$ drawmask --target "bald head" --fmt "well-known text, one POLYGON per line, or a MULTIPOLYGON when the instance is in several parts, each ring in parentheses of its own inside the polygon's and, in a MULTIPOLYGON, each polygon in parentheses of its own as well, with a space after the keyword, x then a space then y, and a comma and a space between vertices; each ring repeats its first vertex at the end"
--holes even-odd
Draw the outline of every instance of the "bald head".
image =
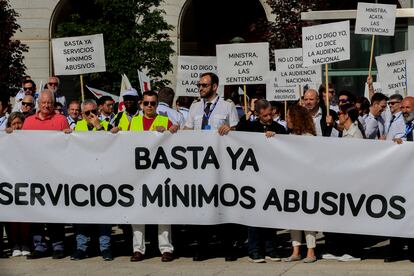
POLYGON ((414 97, 410 96, 404 98, 400 104, 400 107, 403 115, 406 122, 412 122, 414 119, 414 97))
POLYGON ((314 111, 319 108, 319 100, 318 93, 316 90, 312 89, 308 89, 304 94, 303 104, 306 109, 310 111, 314 111))

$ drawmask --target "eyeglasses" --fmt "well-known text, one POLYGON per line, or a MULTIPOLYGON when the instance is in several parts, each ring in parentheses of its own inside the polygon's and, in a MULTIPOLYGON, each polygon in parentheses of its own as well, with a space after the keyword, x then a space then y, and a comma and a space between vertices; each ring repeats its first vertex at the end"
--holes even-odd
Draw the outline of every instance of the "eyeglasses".
POLYGON ((339 99, 339 102, 342 103, 347 103, 350 101, 347 99, 339 99))
POLYGON ((33 103, 29 102, 22 102, 22 105, 25 106, 31 106, 29 107, 33 106, 33 103))
POLYGON ((197 86, 196 84, 197 88, 203 87, 201 88, 206 88, 210 86, 211 86, 211 84, 201 83, 197 83, 197 86))
POLYGON ((84 112, 85 115, 88 116, 92 113, 96 115, 97 115, 97 110, 95 109, 93 110, 89 110, 84 112))
POLYGON ((395 104, 400 103, 400 101, 390 102, 392 101, 388 102, 388 106, 389 104, 390 106, 395 104))
POLYGON ((48 85, 53 86, 58 86, 58 83, 56 82, 51 83, 53 82, 49 82, 48 85))
POLYGON ((153 101, 143 101, 143 105, 146 106, 150 106, 148 105, 153 106, 155 107, 157 104, 157 102, 153 101))

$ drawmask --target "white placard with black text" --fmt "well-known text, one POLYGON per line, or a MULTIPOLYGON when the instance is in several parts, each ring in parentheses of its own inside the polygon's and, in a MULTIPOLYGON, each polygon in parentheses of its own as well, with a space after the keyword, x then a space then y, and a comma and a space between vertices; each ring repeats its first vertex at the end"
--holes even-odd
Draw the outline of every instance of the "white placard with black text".
POLYGON ((255 84, 263 84, 267 81, 265 79, 269 71, 269 43, 242 43, 240 44, 224 44, 216 46, 217 54, 218 72, 221 84, 226 85, 255 84))
POLYGON ((350 59, 350 21, 342 21, 340 22, 324 24, 302 28, 303 66, 307 67, 332 63, 350 59))
POLYGON ((396 16, 396 5, 379 4, 371 3, 365 3, 359 2, 358 4, 355 31, 356 34, 368 34, 386 36, 394 36, 396 16))
POLYGON ((105 56, 103 34, 93 35, 52 39, 53 60, 54 66, 54 71, 55 75, 76 75, 101 72, 105 72, 106 70, 105 56))

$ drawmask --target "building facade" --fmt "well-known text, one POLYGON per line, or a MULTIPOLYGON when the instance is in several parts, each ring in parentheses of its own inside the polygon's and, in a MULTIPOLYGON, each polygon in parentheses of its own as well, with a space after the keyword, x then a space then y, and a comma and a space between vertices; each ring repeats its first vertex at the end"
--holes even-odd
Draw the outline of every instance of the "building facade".
MULTIPOLYGON (((174 44, 174 49, 177 55, 210 55, 215 54, 215 43, 227 43, 232 37, 241 36, 245 37, 246 29, 251 28, 253 22, 260 18, 265 18, 269 20, 273 20, 270 7, 266 4, 266 0, 250 0, 246 1, 228 0, 224 1, 214 0, 207 1, 203 0, 165 0, 161 7, 166 12, 165 18, 168 23, 174 26, 174 30, 169 32, 170 37, 174 44)), ((71 0, 11 0, 11 5, 20 15, 18 22, 23 30, 14 36, 29 46, 29 51, 25 56, 25 63, 27 67, 27 74, 31 76, 37 84, 46 80, 49 75, 53 74, 53 68, 51 54, 51 39, 57 24, 67 11, 71 0)), ((400 8, 407 8, 399 11, 398 15, 396 37, 381 42, 385 50, 379 47, 378 54, 409 49, 414 49, 414 17, 412 9, 414 0, 387 1, 385 2, 398 4, 400 8)), ((355 20, 356 10, 329 10, 303 13, 301 19, 317 21, 322 23, 339 20, 355 20)), ((346 77, 352 77, 358 81, 358 77, 366 78, 367 67, 355 61, 338 68, 333 65, 332 78, 338 77, 338 83, 346 83, 346 77)), ((355 52, 369 50, 369 39, 357 37, 357 44, 355 52)), ((175 68, 166 78, 172 81, 173 88, 175 83, 175 69, 177 64, 177 56, 171 57, 175 68)), ((334 1, 339 8, 339 2, 349 3, 354 2, 356 7, 356 1, 334 1)))

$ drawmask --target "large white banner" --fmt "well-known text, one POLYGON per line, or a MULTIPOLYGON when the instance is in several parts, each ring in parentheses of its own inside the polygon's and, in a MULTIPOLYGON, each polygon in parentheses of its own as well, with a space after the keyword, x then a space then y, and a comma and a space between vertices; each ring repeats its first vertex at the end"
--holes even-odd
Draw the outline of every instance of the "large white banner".
POLYGON ((304 85, 314 83, 320 83, 322 79, 321 66, 312 66, 307 68, 303 67, 303 61, 302 48, 294 48, 290 49, 282 49, 274 51, 275 57, 275 61, 277 76, 278 86, 290 86, 299 84, 304 85))
POLYGON ((216 45, 218 70, 218 74, 220 78, 220 83, 224 85, 253 84, 263 84, 267 81, 265 79, 269 71, 269 43, 242 43, 240 44, 230 44, 216 45))
POLYGON ((392 94, 396 93, 403 94, 404 89, 406 89, 409 95, 414 95, 410 88, 414 87, 414 78, 410 76, 410 72, 413 72, 414 66, 413 67, 414 59, 414 50, 410 50, 389 54, 383 55, 375 57, 379 75, 379 81, 381 84, 383 91, 388 94, 392 94))
POLYGON ((52 39, 52 44, 54 68, 56 75, 75 75, 99 72, 105 72, 106 70, 103 34, 97 34, 86 36, 60 38, 52 39))
POLYGON ((350 21, 342 21, 340 22, 324 24, 302 28, 303 64, 306 67, 332 63, 350 59, 350 21))
POLYGON ((184 96, 199 97, 199 90, 196 86, 202 73, 211 72, 217 74, 217 58, 214 56, 178 56, 177 79, 176 96, 184 96))
POLYGON ((396 5, 391 5, 371 3, 365 3, 359 2, 357 9, 357 15, 355 27, 355 34, 369 34, 387 36, 394 36, 396 16, 396 5))
POLYGON ((75 133, 68 135, 60 132, 42 131, 18 131, 11 134, 0 134, 0 221, 82 223, 199 224, 235 223, 256 226, 379 235, 414 237, 414 157, 414 144, 407 142, 401 145, 386 141, 380 141, 285 135, 277 135, 272 138, 265 138, 263 133, 232 132, 223 138, 213 131, 183 131, 176 134, 147 132, 139 133, 123 132, 116 134, 97 132, 75 133))

